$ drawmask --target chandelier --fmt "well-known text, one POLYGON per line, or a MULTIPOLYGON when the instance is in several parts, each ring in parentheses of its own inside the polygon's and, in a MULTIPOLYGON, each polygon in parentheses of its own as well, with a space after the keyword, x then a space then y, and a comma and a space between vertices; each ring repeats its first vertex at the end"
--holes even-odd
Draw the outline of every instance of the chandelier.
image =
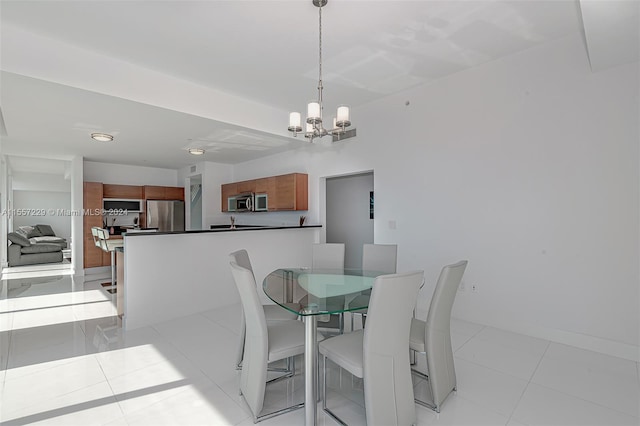
MULTIPOLYGON (((333 120, 332 128, 328 130, 323 127, 323 107, 322 58, 322 7, 326 5, 329 0, 312 0, 313 4, 318 7, 319 13, 319 69, 318 92, 318 97, 317 101, 310 102, 307 107, 307 115, 304 136, 313 142, 314 138, 321 138, 328 135, 334 136, 334 141, 341 138, 346 132, 346 128, 351 125, 349 114, 349 107, 342 105, 337 108, 337 116, 333 120)), ((291 112, 289 116, 289 123, 288 130, 293 133, 294 137, 298 134, 302 132, 301 119, 301 114, 298 112, 291 112)))

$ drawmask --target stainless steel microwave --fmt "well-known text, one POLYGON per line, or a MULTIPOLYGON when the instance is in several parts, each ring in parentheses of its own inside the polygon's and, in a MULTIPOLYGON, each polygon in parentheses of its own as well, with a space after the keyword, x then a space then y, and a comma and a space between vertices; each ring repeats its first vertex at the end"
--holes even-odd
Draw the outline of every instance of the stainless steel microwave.
POLYGON ((245 194, 241 194, 228 198, 228 212, 244 212, 253 211, 253 203, 254 193, 247 193, 245 194))

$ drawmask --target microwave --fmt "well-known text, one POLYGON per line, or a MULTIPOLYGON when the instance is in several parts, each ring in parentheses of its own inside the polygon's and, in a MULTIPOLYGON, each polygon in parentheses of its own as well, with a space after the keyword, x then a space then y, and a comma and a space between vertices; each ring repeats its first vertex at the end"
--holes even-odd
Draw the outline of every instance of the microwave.
POLYGON ((103 209, 108 212, 109 211, 116 211, 125 210, 131 213, 136 213, 144 211, 143 202, 142 200, 134 199, 103 199, 103 209))
POLYGON ((253 193, 248 193, 244 194, 241 194, 228 198, 228 212, 242 212, 253 211, 253 200, 254 196, 253 193))

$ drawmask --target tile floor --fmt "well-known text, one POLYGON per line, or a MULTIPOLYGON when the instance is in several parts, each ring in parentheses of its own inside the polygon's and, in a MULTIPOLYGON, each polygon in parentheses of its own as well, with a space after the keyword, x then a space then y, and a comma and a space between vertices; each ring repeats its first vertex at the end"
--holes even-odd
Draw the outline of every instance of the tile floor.
MULTIPOLYGON (((114 297, 99 284, 109 277, 75 278, 64 271, 39 270, 34 273, 24 270, 4 275, 0 290, 0 418, 1 424, 122 425, 251 425, 252 421, 238 394, 238 373, 233 367, 238 335, 238 311, 236 306, 212 311, 124 333, 115 314, 114 297)), ((417 405, 418 424, 428 425, 639 425, 640 369, 637 363, 454 319, 452 329, 459 390, 447 399, 440 415, 417 405)), ((352 425, 365 424, 361 381, 331 366, 329 370, 329 405, 352 425)), ((270 385, 265 407, 278 408, 287 401, 302 401, 304 389, 299 377, 270 385)), ((265 425, 302 425, 304 418, 302 409, 261 423, 265 425)), ((320 410, 319 425, 337 424, 320 410)), ((420 380, 415 380, 416 396, 424 389, 420 380)))

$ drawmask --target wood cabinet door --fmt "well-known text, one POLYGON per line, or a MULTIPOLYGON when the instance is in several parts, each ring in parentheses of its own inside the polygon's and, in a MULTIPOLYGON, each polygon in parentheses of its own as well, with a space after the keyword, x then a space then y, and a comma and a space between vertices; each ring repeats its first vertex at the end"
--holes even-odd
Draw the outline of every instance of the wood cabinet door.
MULTIPOLYGON (((84 268, 103 266, 102 255, 103 251, 95 245, 91 230, 92 227, 103 227, 102 215, 88 214, 83 216, 83 252, 84 268)), ((103 185, 99 182, 84 182, 83 187, 83 208, 87 211, 94 212, 102 208, 103 190, 103 185)))
POLYGON ((223 184, 221 187, 221 212, 228 212, 228 198, 233 196, 238 193, 237 188, 237 183, 230 183, 228 184, 223 184))
POLYGON ((295 210, 295 177, 292 173, 288 175, 275 176, 275 201, 273 206, 273 210, 295 210))
POLYGON ((308 210, 308 174, 295 173, 295 210, 308 210))
POLYGON ((143 199, 143 187, 141 186, 124 185, 108 184, 103 184, 103 198, 128 199, 143 199))
POLYGON ((165 199, 170 200, 177 200, 184 201, 184 188, 182 187, 165 187, 165 199))
POLYGON ((165 200, 165 187, 161 186, 144 186, 144 200, 165 200))
POLYGON ((242 193, 255 192, 255 180, 250 180, 248 181, 238 182, 237 185, 238 193, 242 193))
POLYGON ((269 189, 269 178, 261 178, 255 180, 254 189, 254 193, 259 194, 268 193, 269 189))

